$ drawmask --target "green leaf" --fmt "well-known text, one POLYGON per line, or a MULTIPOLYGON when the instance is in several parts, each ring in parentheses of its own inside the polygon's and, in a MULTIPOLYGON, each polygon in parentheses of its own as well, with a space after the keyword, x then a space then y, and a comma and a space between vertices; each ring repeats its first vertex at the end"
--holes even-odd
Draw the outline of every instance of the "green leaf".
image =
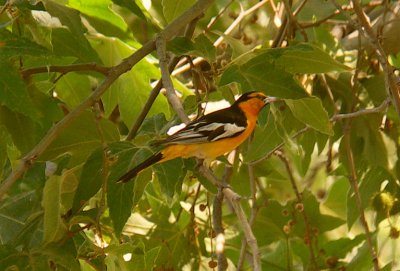
POLYGON ((103 20, 108 22, 124 31, 127 31, 127 26, 123 19, 109 8, 111 4, 111 0, 69 0, 68 5, 73 8, 81 12, 90 16, 96 17, 103 20))
POLYGON ((371 254, 370 252, 369 245, 365 241, 362 246, 358 249, 355 255, 346 267, 346 271, 352 271, 367 270, 371 270, 373 261, 371 258, 371 254))
POLYGON ((296 118, 316 130, 322 133, 329 135, 333 135, 333 131, 329 119, 328 114, 322 105, 321 100, 315 97, 311 97, 309 98, 305 98, 297 100, 284 100, 296 118))
POLYGON ((153 248, 146 251, 146 252, 144 256, 145 262, 145 268, 146 270, 150 270, 153 269, 154 265, 155 264, 161 249, 161 248, 162 247, 158 246, 153 248))
POLYGON ((5 199, 1 202, 0 209, 0 244, 5 244, 17 237, 26 226, 26 220, 30 217, 32 213, 36 212, 37 207, 40 203, 37 197, 37 195, 33 190, 28 192, 21 192, 14 196, 5 199))
POLYGON ((244 158, 245 162, 255 161, 263 157, 271 151, 277 146, 283 142, 282 138, 278 132, 274 122, 274 119, 271 114, 271 117, 263 128, 257 128, 255 131, 254 137, 251 142, 250 147, 244 158))
MULTIPOLYGON (((384 168, 390 169, 397 160, 396 145, 386 134, 381 132, 380 129, 382 118, 381 114, 370 114, 367 116, 362 116, 354 120, 352 130, 356 132, 356 136, 361 137, 363 141, 363 146, 362 155, 359 160, 367 159, 372 165, 380 166, 384 168)), ((357 152, 354 158, 357 158, 357 152)))
POLYGON ((146 17, 140 8, 135 2, 136 1, 124 0, 112 0, 112 2, 120 6, 124 7, 128 9, 132 12, 139 17, 143 19, 146 19, 146 17))
POLYGON ((153 138, 166 134, 166 127, 168 123, 166 119, 164 114, 160 113, 162 114, 157 114, 149 118, 146 118, 141 126, 140 130, 139 130, 138 134, 148 135, 153 137, 153 138))
POLYGON ((334 256, 340 259, 345 257, 349 253, 357 246, 363 241, 365 240, 365 235, 361 234, 356 236, 356 237, 352 239, 346 238, 342 238, 335 240, 330 241, 325 244, 324 244, 323 248, 327 256, 334 256))
POLYGON ((46 261, 50 261, 53 263, 57 270, 63 270, 80 271, 81 269, 76 250, 75 245, 72 238, 61 244, 52 244, 47 246, 41 250, 42 255, 45 256, 46 261))
MULTIPOLYGON (((99 134, 94 114, 91 112, 84 112, 77 121, 75 121, 71 124, 53 141, 40 158, 43 160, 52 160, 62 155, 69 154, 75 158, 70 161, 70 166, 76 165, 85 161, 89 155, 93 152, 93 150, 102 145, 102 140, 99 134)), ((103 138, 106 142, 114 142, 120 139, 119 133, 117 127, 111 122, 107 120, 101 119, 98 124, 103 134, 103 138)))
POLYGON ((84 38, 83 34, 87 31, 82 23, 79 11, 73 9, 65 6, 66 5, 59 4, 53 1, 47 1, 42 4, 44 4, 47 12, 49 12, 51 16, 57 17, 60 21, 62 25, 66 26, 70 30, 73 35, 79 36, 79 39, 84 38))
POLYGON ((207 37, 206 35, 202 34, 197 36, 193 42, 189 39, 185 37, 176 37, 172 40, 167 43, 167 49, 177 55, 193 55, 205 58, 211 62, 215 61, 216 55, 216 49, 211 41, 207 37))
POLYGON ((30 151, 34 147, 37 142, 38 138, 37 128, 37 124, 29 118, 24 115, 12 111, 6 107, 0 106, 0 123, 5 127, 12 138, 13 142, 20 152, 24 154, 30 151))
POLYGON ((131 182, 125 183, 121 183, 123 184, 113 182, 109 185, 107 197, 108 197, 108 203, 110 210, 110 217, 113 222, 114 230, 117 237, 119 237, 126 222, 130 216, 133 204, 132 196, 133 198, 133 192, 134 182, 131 182))
POLYGON ((67 106, 72 109, 76 107, 85 99, 91 94, 91 89, 90 82, 88 76, 73 73, 69 73, 61 77, 57 82, 55 90, 54 90, 60 100, 66 103, 67 106))
POLYGON ((78 11, 56 3, 52 1, 45 1, 44 3, 47 12, 51 15, 58 18, 62 25, 66 26, 68 29, 58 27, 53 29, 52 30, 52 43, 55 55, 68 56, 77 56, 81 62, 94 62, 101 63, 100 59, 89 43, 84 34, 87 30, 82 24, 80 15, 78 11))
MULTIPOLYGON (((160 74, 158 69, 145 58, 134 66, 132 70, 121 76, 116 80, 107 92, 102 98, 105 109, 106 115, 110 114, 118 103, 122 121, 126 124, 127 127, 131 127, 148 98, 150 92, 152 88, 150 84, 151 80, 159 78, 160 74)), ((105 37, 98 37, 92 40, 94 47, 102 58, 102 61, 108 66, 114 65, 119 63, 134 52, 132 48, 118 39, 113 39, 105 37)), ((163 113, 169 116, 169 106, 167 100, 159 94, 148 115, 149 117, 157 113, 163 113)))
POLYGON ((283 228, 289 219, 289 218, 282 215, 283 209, 287 209, 275 200, 270 200, 265 208, 260 209, 260 214, 259 212, 258 217, 255 221, 253 228, 254 233, 258 242, 258 246, 263 246, 279 240, 286 239, 285 233, 283 232, 283 228), (268 231, 264 230, 268 228, 268 231), (273 217, 275 219, 270 219, 273 217))
POLYGON ((291 270, 291 268, 288 268, 288 264, 287 257, 293 253, 288 245, 286 240, 279 240, 275 245, 274 249, 262 255, 263 268, 266 270, 272 271, 291 270))
MULTIPOLYGON (((322 214, 320 210, 320 204, 317 200, 314 195, 308 192, 303 192, 303 196, 304 212, 306 213, 309 220, 308 223, 313 227, 318 229, 319 233, 323 233, 334 229, 345 223, 345 221, 339 218, 333 216, 322 214)), ((296 219, 299 223, 296 224, 293 231, 296 235, 300 237, 304 237, 305 229, 304 219, 303 219, 301 214, 297 211, 295 221, 296 219)))
MULTIPOLYGON (((374 195, 381 191, 381 186, 384 181, 389 181, 389 184, 396 182, 391 175, 386 169, 379 167, 374 167, 369 170, 366 174, 362 176, 362 181, 359 186, 359 191, 361 198, 362 207, 365 211, 370 205, 374 195)), ((360 216, 360 213, 355 200, 355 196, 353 190, 349 190, 347 201, 347 220, 348 228, 350 229, 360 216)), ((378 215, 376 219, 382 220, 386 218, 386 213, 383 217, 378 215)))
POLYGON ((66 29, 62 28, 56 28, 58 29, 53 29, 52 34, 52 42, 55 54, 59 56, 76 56, 79 60, 78 62, 84 63, 91 62, 101 63, 96 53, 90 45, 86 38, 78 36, 66 29))
POLYGON ((303 88, 300 87, 298 83, 294 80, 293 75, 287 72, 281 68, 268 62, 265 58, 259 58, 254 58, 242 65, 234 64, 228 67, 223 73, 219 85, 222 86, 235 82, 241 84, 241 88, 247 91, 254 90, 261 91, 270 96, 274 96, 282 98, 293 99, 303 98, 307 96, 303 88))
POLYGON ((346 218, 347 212, 347 194, 350 188, 349 180, 345 177, 338 177, 335 181, 335 182, 330 189, 328 196, 325 201, 324 203, 324 207, 328 208, 340 217, 342 218, 346 218))
POLYGON ((75 213, 92 197, 99 191, 102 185, 103 181, 108 177, 103 175, 108 173, 104 171, 104 162, 105 150, 101 147, 93 151, 83 166, 82 171, 77 189, 75 194, 72 211, 75 213))
POLYGON ((167 43, 167 50, 172 52, 177 55, 186 55, 194 52, 195 50, 195 44, 190 39, 186 37, 178 36, 173 39, 167 43))
POLYGON ((3 269, 4 270, 8 271, 17 270, 25 270, 29 267, 31 267, 32 261, 31 263, 32 258, 28 257, 31 255, 25 255, 19 251, 20 250, 15 249, 11 246, 0 245, 0 265, 3 269))
POLYGON ((196 37, 194 41, 194 45, 197 52, 198 50, 198 56, 201 56, 207 59, 211 62, 215 61, 216 55, 216 49, 211 41, 204 35, 200 35, 196 37))
POLYGON ((182 159, 175 159, 170 161, 169 161, 158 164, 154 166, 154 171, 159 181, 163 195, 166 196, 167 200, 171 200, 173 197, 175 192, 181 185, 186 173, 183 169, 183 163, 182 159))
POLYGON ((284 69, 292 73, 310 74, 319 73, 325 73, 335 71, 341 72, 346 71, 350 71, 350 68, 335 60, 330 55, 314 45, 304 43, 293 46, 281 49, 268 49, 271 50, 283 50, 282 54, 276 59, 276 63, 284 67, 284 69))
MULTIPOLYGON (((28 55, 37 57, 50 55, 49 54, 48 50, 42 46, 30 40, 13 34, 5 29, 0 29, 0 59, 3 61, 10 57, 17 56, 21 56, 28 55)), ((2 68, 0 68, 2 71, 6 71, 2 68)))
POLYGON ((194 0, 162 0, 162 4, 164 16, 165 18, 168 23, 175 19, 185 11, 191 7, 195 2, 194 0))
POLYGON ((8 107, 9 109, 22 114, 34 120, 38 119, 38 113, 34 107, 30 98, 25 84, 17 70, 11 65, 6 61, 0 61, 0 104, 8 107))
POLYGON ((47 181, 43 190, 43 197, 42 204, 44 211, 44 233, 43 242, 46 244, 52 242, 56 242, 60 240, 66 233, 67 229, 61 218, 63 214, 61 208, 61 177, 53 175, 47 181))
POLYGON ((115 232, 119 237, 126 222, 130 216, 133 206, 138 202, 142 195, 146 186, 151 179, 150 172, 145 173, 146 171, 140 174, 132 181, 125 183, 117 183, 116 180, 125 173, 151 155, 150 151, 146 149, 140 149, 127 142, 119 142, 110 145, 110 152, 117 160, 111 168, 108 183, 108 187, 107 200, 110 211, 110 216, 113 223, 115 232))

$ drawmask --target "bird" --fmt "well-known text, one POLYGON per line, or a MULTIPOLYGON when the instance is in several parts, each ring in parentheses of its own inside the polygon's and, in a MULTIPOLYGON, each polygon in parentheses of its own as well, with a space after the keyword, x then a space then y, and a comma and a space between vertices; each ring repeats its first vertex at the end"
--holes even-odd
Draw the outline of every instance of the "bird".
POLYGON ((184 158, 196 157, 205 161, 206 164, 218 157, 234 150, 251 135, 256 125, 259 112, 266 105, 280 100, 274 97, 268 96, 262 92, 251 91, 243 94, 229 107, 204 115, 197 119, 191 122, 185 127, 165 139, 158 142, 163 148, 136 166, 118 179, 117 182, 124 183, 132 179, 143 170, 152 165, 174 159, 179 157, 184 158))

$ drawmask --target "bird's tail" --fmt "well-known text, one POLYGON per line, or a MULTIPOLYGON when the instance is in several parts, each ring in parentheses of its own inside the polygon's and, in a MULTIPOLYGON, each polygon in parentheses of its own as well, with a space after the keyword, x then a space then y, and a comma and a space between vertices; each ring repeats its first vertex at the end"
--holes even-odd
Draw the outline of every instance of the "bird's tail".
POLYGON ((116 181, 120 183, 125 183, 132 179, 140 172, 150 166, 162 160, 163 156, 161 152, 157 152, 135 167, 122 176, 116 181))

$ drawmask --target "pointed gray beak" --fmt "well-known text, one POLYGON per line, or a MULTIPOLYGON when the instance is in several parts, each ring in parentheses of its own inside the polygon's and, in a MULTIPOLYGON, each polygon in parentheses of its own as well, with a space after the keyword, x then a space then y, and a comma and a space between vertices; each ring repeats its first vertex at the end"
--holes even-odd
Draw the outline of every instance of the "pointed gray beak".
POLYGON ((265 98, 264 101, 265 104, 273 103, 279 101, 281 101, 281 99, 276 97, 271 97, 269 96, 265 98))

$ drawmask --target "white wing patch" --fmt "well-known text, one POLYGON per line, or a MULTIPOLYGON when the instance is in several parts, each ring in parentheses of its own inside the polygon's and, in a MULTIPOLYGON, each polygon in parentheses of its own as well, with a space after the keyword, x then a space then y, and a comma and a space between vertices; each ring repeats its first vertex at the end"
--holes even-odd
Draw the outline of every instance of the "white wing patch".
POLYGON ((246 127, 238 126, 236 124, 226 123, 227 124, 222 124, 224 127, 224 133, 223 133, 212 139, 212 141, 215 141, 226 137, 230 137, 240 132, 244 131, 246 127))
POLYGON ((170 137, 163 143, 167 145, 174 144, 192 144, 210 142, 216 141, 234 136, 240 133, 246 129, 246 127, 240 126, 234 123, 221 123, 215 122, 207 124, 204 122, 197 122, 199 123, 192 124, 170 136, 170 137))

